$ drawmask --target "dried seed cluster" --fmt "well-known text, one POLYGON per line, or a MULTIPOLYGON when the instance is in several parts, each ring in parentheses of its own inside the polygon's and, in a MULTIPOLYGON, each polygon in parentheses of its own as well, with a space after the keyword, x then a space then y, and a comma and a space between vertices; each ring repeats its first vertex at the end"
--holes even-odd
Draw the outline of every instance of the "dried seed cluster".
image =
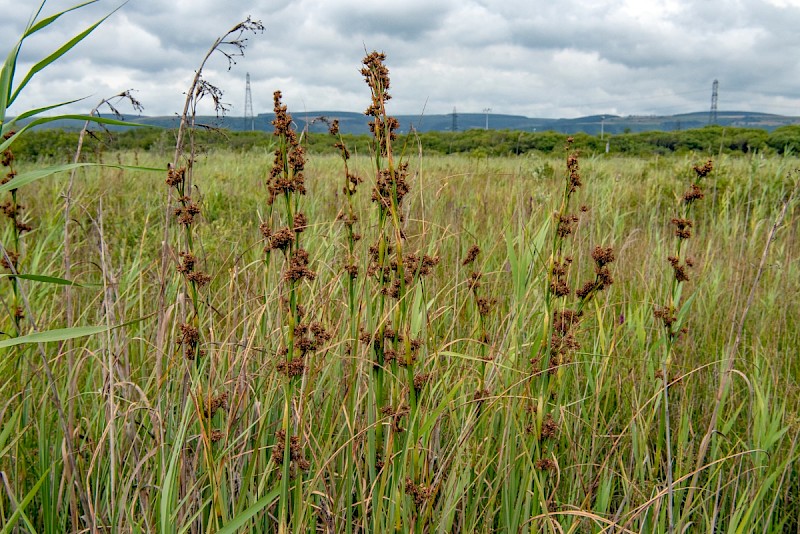
POLYGON ((274 135, 280 139, 279 145, 274 152, 274 159, 267 184, 267 188, 269 193, 268 204, 273 204, 276 198, 294 193, 306 194, 304 171, 305 159, 304 151, 298 140, 297 135, 292 125, 292 118, 287 110, 287 106, 281 103, 282 91, 275 91, 273 96, 275 117, 272 123, 274 127, 274 135))
MULTIPOLYGON (((307 471, 310 467, 310 462, 306 459, 301 446, 299 436, 291 436, 289 445, 290 453, 290 477, 293 478, 296 476, 298 470, 303 471, 307 471)), ((282 429, 277 431, 276 436, 276 441, 272 453, 272 458, 275 464, 279 465, 283 464, 284 458, 286 432, 282 429)))
MULTIPOLYGON (((676 282, 680 284, 690 281, 689 270, 694 267, 694 260, 690 257, 682 255, 683 242, 692 237, 692 229, 695 223, 687 217, 691 207, 698 201, 704 199, 704 193, 699 184, 702 179, 710 175, 713 170, 713 160, 707 160, 704 164, 692 166, 696 179, 682 196, 680 210, 680 215, 672 218, 669 223, 674 227, 674 234, 678 241, 676 253, 668 256, 667 260, 671 267, 676 282)), ((677 321, 675 304, 671 303, 665 306, 656 306, 653 312, 654 318, 661 322, 669 339, 674 340, 681 332, 675 330, 674 326, 677 321)))

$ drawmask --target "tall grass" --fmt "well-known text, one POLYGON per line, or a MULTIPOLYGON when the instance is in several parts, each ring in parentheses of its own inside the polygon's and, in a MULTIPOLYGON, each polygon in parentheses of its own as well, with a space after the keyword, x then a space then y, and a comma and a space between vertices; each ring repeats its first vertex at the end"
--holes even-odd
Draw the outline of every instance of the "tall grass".
MULTIPOLYGON (((493 158, 429 157, 414 150, 414 136, 397 136, 388 98, 389 78, 384 55, 373 53, 363 63, 374 136, 370 154, 351 154, 338 137, 340 156, 309 156, 276 94, 275 152, 207 152, 195 145, 186 167, 178 160, 168 172, 170 216, 165 219, 163 174, 88 167, 73 185, 59 179, 18 181, 34 228, 20 237, 19 261, 5 265, 0 372, 0 530, 10 531, 231 532, 670 532, 791 532, 800 529, 798 422, 798 257, 795 158, 717 157, 703 184, 704 202, 692 204, 691 276, 678 276, 687 259, 673 223, 703 155, 645 160, 586 156, 493 158), (56 202, 68 187, 74 205, 70 280, 63 271, 65 219, 56 202), (16 320, 11 280, 26 281, 25 298, 40 333, 16 320), (69 312, 58 284, 71 283, 75 324, 96 326, 62 329, 69 312)), ((157 167, 163 155, 119 153, 118 162, 157 167)), ((15 162, 16 176, 38 176, 36 162, 15 162)), ((14 225, 4 226, 2 243, 15 242, 14 225)))
MULTIPOLYGON (((418 398, 417 439, 404 445, 407 461, 423 468, 406 495, 405 479, 392 472, 393 487, 384 489, 381 517, 374 517, 371 503, 381 478, 369 475, 369 433, 380 424, 386 436, 395 422, 391 415, 370 421, 374 349, 353 339, 353 316, 342 258, 348 249, 346 232, 335 221, 340 208, 341 159, 310 157, 306 166, 304 212, 310 221, 302 236, 317 279, 304 283, 305 307, 324 320, 334 335, 309 359, 300 385, 303 407, 297 426, 309 465, 300 489, 305 512, 285 514, 294 531, 327 524, 330 532, 398 528, 441 531, 548 530, 555 528, 600 531, 612 523, 632 531, 666 531, 666 470, 659 365, 647 356, 663 342, 653 310, 660 300, 665 261, 675 229, 668 222, 691 174, 692 160, 587 160, 583 161, 584 200, 591 206, 576 233, 574 264, 585 265, 593 242, 615 243, 614 285, 586 311, 577 337, 581 347, 564 366, 555 398, 543 399, 558 427, 554 472, 537 485, 525 424, 538 400, 518 386, 530 379, 529 354, 536 350, 535 321, 541 320, 548 274, 535 247, 543 221, 549 221, 566 171, 541 172, 564 163, 536 158, 476 161, 446 157, 422 159, 407 200, 406 239, 433 245, 441 261, 411 304, 422 310, 415 326, 425 341, 415 364, 429 377, 418 398), (481 294, 496 300, 493 310, 481 317, 463 261, 468 242, 480 247, 481 294), (512 266, 509 250, 517 262, 529 257, 528 267, 512 266)), ((104 495, 93 509, 100 523, 114 516, 119 529, 158 530, 157 491, 162 483, 158 458, 178 452, 179 482, 200 492, 216 483, 222 493, 220 527, 262 506, 241 529, 268 531, 278 528, 281 470, 271 459, 284 409, 278 337, 284 329, 279 272, 265 277, 258 214, 263 200, 252 194, 270 161, 264 154, 213 154, 200 155, 197 180, 203 189, 203 218, 198 220, 198 242, 212 274, 206 304, 215 341, 202 346, 226 403, 215 414, 224 436, 209 452, 220 483, 194 461, 200 427, 185 413, 186 432, 161 443, 158 430, 180 404, 180 391, 155 382, 153 317, 125 327, 134 395, 118 400, 118 496, 107 495, 111 459, 98 453, 107 439, 100 338, 79 339, 76 368, 65 368, 56 344, 47 345, 59 389, 77 380, 76 420, 82 423, 74 443, 93 495, 104 495), (161 412, 155 408, 158 395, 165 395, 161 412)), ((797 346, 797 221, 791 210, 773 242, 770 261, 756 289, 728 391, 720 411, 717 438, 700 465, 696 494, 685 523, 704 529, 780 532, 796 528, 798 365, 792 355, 797 346)), ((706 199, 697 208, 694 242, 695 272, 684 293, 693 295, 687 333, 676 338, 669 384, 674 496, 677 509, 695 472, 698 448, 716 398, 724 349, 754 276, 769 227, 792 186, 787 159, 721 159, 707 184, 706 199)), ((158 194, 134 194, 134 183, 156 192, 160 177, 95 170, 76 186, 76 204, 91 206, 103 201, 105 238, 118 275, 120 323, 147 316, 158 293, 158 194)), ((60 445, 39 439, 55 417, 43 377, 32 380, 26 395, 39 406, 39 419, 16 431, 21 375, 4 359, 4 448, 13 442, 18 453, 3 456, 5 473, 24 472, 13 495, 29 494, 49 468, 61 466, 60 445)), ((57 257, 63 220, 50 207, 62 184, 41 182, 27 189, 31 214, 43 229, 31 243, 28 271, 60 275, 57 257)), ((102 321, 93 238, 89 228, 76 242, 76 299, 83 325, 102 321)), ((26 512, 39 531, 48 516, 64 522, 71 509, 53 482, 48 500, 39 486, 26 512)), ((50 327, 58 327, 64 312, 51 286, 38 284, 30 299, 50 327)), ((178 525, 190 525, 202 499, 165 512, 178 525)), ((365 185, 351 198, 356 212, 369 214, 373 208, 365 185)), ((363 176, 373 172, 369 157, 352 156, 348 167, 363 176)), ((379 227, 365 216, 359 222, 365 244, 376 238, 379 227)), ((366 310, 365 280, 356 277, 356 309, 366 310)), ((359 243, 354 252, 364 274, 370 259, 359 243)), ((7 492, 3 505, 6 522, 15 506, 7 492)), ((409 470, 395 459, 386 469, 409 470)), ((406 381, 386 368, 387 380, 406 381)))

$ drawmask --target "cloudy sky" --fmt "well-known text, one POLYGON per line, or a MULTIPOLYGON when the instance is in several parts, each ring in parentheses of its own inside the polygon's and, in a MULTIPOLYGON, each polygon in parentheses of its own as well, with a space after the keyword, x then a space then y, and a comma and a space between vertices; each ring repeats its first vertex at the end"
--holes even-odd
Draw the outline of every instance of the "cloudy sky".
MULTIPOLYGON (((14 114, 50 103, 86 97, 68 110, 85 112, 102 98, 133 88, 147 115, 173 115, 182 109, 183 94, 211 42, 249 15, 265 24, 265 32, 249 36, 247 52, 230 70, 222 54, 211 59, 204 73, 208 81, 222 88, 232 116, 244 113, 245 74, 250 72, 255 113, 270 111, 273 90, 280 88, 291 111, 345 110, 362 112, 368 102, 367 88, 358 72, 365 49, 385 51, 392 81, 391 113, 408 114, 470 113, 492 108, 492 112, 551 118, 603 114, 668 114, 709 110, 713 79, 719 79, 719 109, 760 111, 800 116, 800 0, 246 0, 130 0, 119 8, 121 1, 102 0, 67 15, 23 44, 20 72, 113 9, 120 8, 78 47, 36 77, 9 112, 14 114)), ((40 0, 0 0, 0 52, 4 58, 38 5, 40 0)), ((56 12, 78 1, 48 0, 43 14, 56 12)))

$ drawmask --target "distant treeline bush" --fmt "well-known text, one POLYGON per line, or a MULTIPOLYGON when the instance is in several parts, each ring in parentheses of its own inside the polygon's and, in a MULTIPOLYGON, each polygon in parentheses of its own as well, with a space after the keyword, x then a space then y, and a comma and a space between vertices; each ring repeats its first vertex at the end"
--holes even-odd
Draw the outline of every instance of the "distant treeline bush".
MULTIPOLYGON (((605 152, 608 143, 609 153, 633 156, 687 152, 715 154, 720 153, 797 153, 800 149, 800 125, 780 127, 770 132, 760 129, 709 126, 699 129, 666 132, 660 131, 606 135, 603 140, 598 136, 581 133, 574 134, 574 146, 586 155, 605 152)), ((508 130, 483 130, 476 129, 460 132, 427 132, 401 135, 400 143, 406 142, 406 150, 417 150, 420 146, 425 154, 463 154, 479 157, 519 155, 534 152, 541 153, 562 152, 567 135, 550 131, 532 133, 508 130)), ((84 157, 92 158, 103 152, 126 150, 170 154, 174 148, 175 130, 143 127, 129 130, 112 132, 92 131, 84 140, 84 157)), ((78 131, 49 129, 33 131, 15 143, 15 153, 18 159, 32 161, 43 160, 66 161, 72 158, 78 139, 78 131)), ((273 139, 272 133, 261 131, 234 131, 209 129, 197 133, 197 151, 220 150, 246 151, 253 150, 272 151, 273 139)), ((309 132, 303 139, 307 151, 314 153, 335 153, 331 136, 309 132)), ((368 135, 345 135, 345 139, 352 152, 368 153, 368 135)))

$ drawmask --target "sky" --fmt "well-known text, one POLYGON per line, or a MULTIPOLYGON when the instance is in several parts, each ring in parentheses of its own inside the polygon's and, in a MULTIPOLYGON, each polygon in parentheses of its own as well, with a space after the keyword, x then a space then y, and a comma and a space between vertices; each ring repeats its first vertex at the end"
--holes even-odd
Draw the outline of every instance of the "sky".
MULTIPOLYGON (((800 0, 247 0, 143 0, 99 1, 70 13, 24 42, 16 75, 19 83, 29 67, 101 18, 112 14, 80 44, 33 78, 9 111, 10 115, 58 102, 83 99, 63 109, 70 112, 86 112, 102 99, 131 88, 148 116, 180 114, 193 75, 212 43, 248 16, 263 23, 265 31, 247 35, 247 48, 232 66, 219 52, 210 58, 203 72, 205 80, 221 89, 233 117, 244 113, 246 73, 250 73, 254 114, 272 111, 272 93, 279 88, 290 111, 363 111, 369 103, 369 91, 360 74, 360 63, 366 51, 384 51, 391 78, 390 113, 415 115, 484 112, 551 118, 572 118, 589 115, 664 115, 710 110, 713 80, 719 80, 718 107, 719 111, 758 111, 800 117, 800 0)), ((0 0, 0 54, 5 57, 24 29, 41 0, 0 0)), ((44 4, 43 17, 72 6, 77 0, 49 0, 44 4)), ((200 103, 198 113, 213 113, 211 102, 200 103)), ((135 114, 129 106, 120 105, 122 113, 135 114)))

